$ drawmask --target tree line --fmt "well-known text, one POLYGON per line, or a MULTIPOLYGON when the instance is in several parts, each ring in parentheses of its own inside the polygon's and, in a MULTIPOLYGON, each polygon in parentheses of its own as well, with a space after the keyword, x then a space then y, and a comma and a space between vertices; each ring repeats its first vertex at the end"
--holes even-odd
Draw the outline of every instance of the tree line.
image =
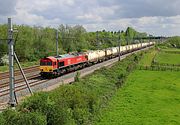
MULTIPOLYGON (((58 41, 59 53, 62 54, 74 51, 82 51, 99 49, 106 48, 119 45, 118 44, 118 39, 120 36, 121 40, 121 44, 123 45, 127 44, 127 40, 130 43, 134 42, 132 38, 143 37, 147 37, 147 34, 138 32, 129 26, 126 31, 108 31, 104 30, 96 32, 87 32, 85 28, 83 26, 79 25, 72 26, 66 25, 59 25, 58 30, 58 41)), ((13 25, 18 29, 18 33, 14 33, 15 45, 15 50, 21 62, 22 61, 34 61, 38 60, 43 57, 52 55, 51 56, 56 54, 56 35, 57 29, 49 27, 42 27, 22 25, 13 25)), ((8 53, 8 48, 7 41, 5 40, 0 40, 0 59, 8 53)), ((7 26, 5 23, 4 25, 0 25, 0 39, 6 39, 7 37, 7 26)))

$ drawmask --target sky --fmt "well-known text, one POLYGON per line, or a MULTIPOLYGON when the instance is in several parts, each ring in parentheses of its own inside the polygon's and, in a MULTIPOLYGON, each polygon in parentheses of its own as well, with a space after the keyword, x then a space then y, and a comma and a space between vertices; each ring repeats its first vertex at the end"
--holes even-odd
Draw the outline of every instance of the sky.
POLYGON ((104 29, 108 31, 113 31, 124 30, 128 27, 132 27, 138 31, 158 36, 169 36, 180 35, 180 0, 0 0, 0 24, 7 23, 7 18, 12 16, 13 23, 34 26, 41 26, 45 27, 48 26, 57 28, 60 24, 79 25, 83 25, 87 31, 95 31, 104 29))

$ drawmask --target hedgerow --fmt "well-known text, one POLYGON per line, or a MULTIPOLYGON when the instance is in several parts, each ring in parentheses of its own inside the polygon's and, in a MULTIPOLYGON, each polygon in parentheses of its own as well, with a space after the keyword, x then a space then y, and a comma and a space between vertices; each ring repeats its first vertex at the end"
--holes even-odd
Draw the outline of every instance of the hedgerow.
POLYGON ((0 124, 3 125, 45 125, 47 124, 46 119, 46 117, 39 112, 27 112, 12 110, 11 109, 7 109, 7 110, 3 112, 0 118, 0 124))

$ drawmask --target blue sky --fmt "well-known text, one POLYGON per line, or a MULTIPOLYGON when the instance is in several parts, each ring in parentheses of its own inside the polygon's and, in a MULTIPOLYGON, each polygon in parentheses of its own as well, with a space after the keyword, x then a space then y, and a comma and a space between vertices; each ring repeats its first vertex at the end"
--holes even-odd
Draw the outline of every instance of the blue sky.
POLYGON ((82 25, 89 31, 93 31, 105 29, 110 31, 125 30, 129 25, 139 31, 144 32, 155 35, 166 35, 164 36, 180 35, 180 0, 0 0, 0 23, 2 24, 7 22, 7 17, 12 17, 15 24, 24 24, 34 26, 34 25, 43 26, 47 26, 56 27, 61 24, 67 24, 74 25, 78 24, 82 25))

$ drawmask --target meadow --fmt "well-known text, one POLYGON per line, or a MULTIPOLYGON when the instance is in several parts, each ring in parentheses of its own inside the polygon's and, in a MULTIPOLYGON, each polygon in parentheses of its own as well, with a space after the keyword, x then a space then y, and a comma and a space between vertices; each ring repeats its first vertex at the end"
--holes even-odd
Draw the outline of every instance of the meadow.
MULTIPOLYGON (((108 106, 104 108, 101 112, 101 118, 94 123, 96 125, 179 125, 180 123, 180 94, 180 72, 176 71, 159 71, 139 70, 137 69, 129 75, 123 87, 119 89, 109 102, 108 106)), ((142 66, 151 66, 153 59, 154 59, 160 63, 178 64, 180 61, 179 54, 169 53, 159 52, 154 49, 152 49, 144 55, 144 57, 140 60, 139 65, 142 66)), ((172 49, 165 49, 168 51, 175 51, 172 49)))
POLYGON ((103 111, 102 119, 94 125, 179 125, 180 123, 179 119, 180 119, 180 82, 180 72, 162 71, 153 71, 137 70, 129 76, 126 82, 125 86, 116 93, 110 102, 108 107, 103 111))
POLYGON ((174 53, 169 53, 162 51, 158 53, 155 58, 156 61, 161 64, 163 63, 168 64, 173 64, 178 65, 179 64, 180 66, 180 54, 174 53))

